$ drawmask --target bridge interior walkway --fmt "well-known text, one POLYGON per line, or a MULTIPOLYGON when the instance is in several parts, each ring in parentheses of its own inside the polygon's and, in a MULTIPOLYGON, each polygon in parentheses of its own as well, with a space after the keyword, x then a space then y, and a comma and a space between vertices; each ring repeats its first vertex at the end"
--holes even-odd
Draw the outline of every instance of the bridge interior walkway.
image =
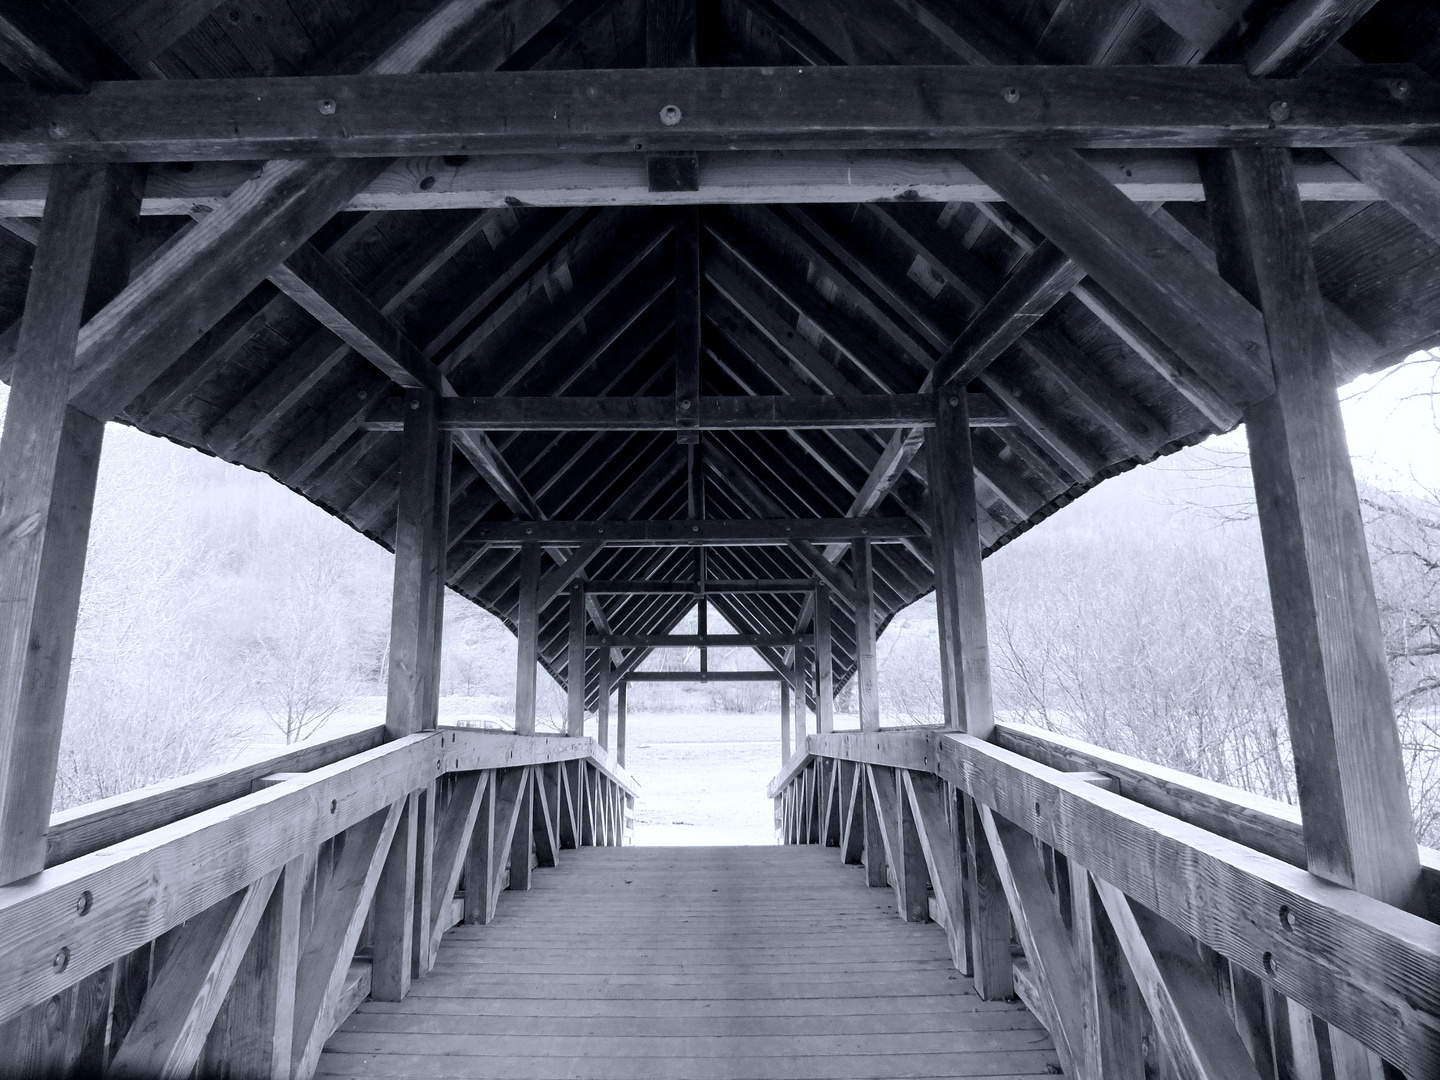
POLYGON ((400 1003, 366 1001, 330 1039, 319 1067, 319 1076, 682 1080, 908 1077, 1030 1077, 1060 1072, 1052 1040, 1019 1002, 984 1002, 952 964, 943 931, 933 923, 906 923, 898 919, 892 889, 867 889, 861 868, 842 865, 834 848, 789 846, 680 848, 608 847, 565 851, 557 868, 537 871, 530 892, 502 892, 497 917, 489 926, 458 926, 445 936, 435 969, 400 1003))

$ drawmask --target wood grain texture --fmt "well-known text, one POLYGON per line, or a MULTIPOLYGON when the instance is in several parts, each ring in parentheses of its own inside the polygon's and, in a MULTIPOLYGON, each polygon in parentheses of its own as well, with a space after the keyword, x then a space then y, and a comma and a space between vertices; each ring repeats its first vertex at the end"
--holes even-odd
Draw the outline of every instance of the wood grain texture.
POLYGON ((139 190, 139 174, 130 168, 89 166, 55 170, 50 187, 50 213, 44 218, 21 321, 0 449, 0 476, 4 476, 4 498, 0 516, 0 569, 9 584, 0 607, 0 838, 0 882, 10 882, 43 868, 46 853, 45 832, 51 815, 54 780, 103 429, 99 423, 67 406, 78 376, 77 342, 81 324, 118 291, 129 274, 139 190))
MULTIPOLYGON (((252 79, 164 80, 95 83, 88 94, 48 97, 20 85, 0 90, 0 164, 83 162, 359 158, 488 153, 686 152, 716 150, 987 148, 1022 147, 1042 142, 1074 147, 1317 146, 1433 141, 1440 130, 1440 93, 1411 65, 1369 65, 1298 75, 1285 85, 1286 113, 1272 117, 1275 90, 1237 66, 905 66, 745 68, 736 67, 327 76, 266 79, 259 94, 252 79), (1393 79, 1409 79, 1413 89, 1402 102, 1389 91, 1393 79), (680 109, 680 122, 666 124, 655 101, 680 109)), ((343 198, 347 202, 381 172, 377 168, 343 198)))
POLYGON ((1294 750, 1309 870, 1410 911, 1425 911, 1413 823, 1359 501, 1335 387, 1318 283, 1286 152, 1260 151, 1214 154, 1208 168, 1222 273, 1264 311, 1277 392, 1254 405, 1247 415, 1247 430, 1294 750))
POLYGON ((558 869, 538 871, 531 892, 503 896, 496 921, 482 931, 458 930, 448 935, 434 973, 402 1004, 367 1003, 332 1037, 318 1075, 379 1076, 769 1077, 1040 1076, 1057 1063, 1049 1039, 1018 1003, 982 1002, 951 966, 943 934, 931 924, 900 922, 887 895, 865 890, 858 871, 840 866, 829 848, 589 848, 571 853, 558 869), (598 919, 608 932, 601 940, 585 927, 598 919))

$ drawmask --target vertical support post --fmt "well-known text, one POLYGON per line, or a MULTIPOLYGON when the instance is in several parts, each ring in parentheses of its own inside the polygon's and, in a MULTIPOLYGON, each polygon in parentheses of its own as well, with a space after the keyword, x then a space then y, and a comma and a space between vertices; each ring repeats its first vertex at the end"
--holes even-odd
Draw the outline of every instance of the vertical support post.
POLYGON ((447 432, 438 432, 435 444, 434 496, 431 502, 431 517, 425 533, 423 557, 425 579, 429 587, 427 599, 428 620, 422 645, 417 675, 420 697, 419 706, 422 730, 432 730, 437 727, 442 670, 444 608, 447 582, 447 555, 453 437, 447 432))
POLYGON ((983 1000, 1000 1000, 1014 997, 1013 963, 1010 951, 1011 930, 1010 911, 996 862, 979 815, 979 807, 968 794, 961 799, 966 835, 966 885, 971 916, 973 978, 977 993, 983 1000))
POLYGON ((517 619, 517 660, 515 729, 517 734, 532 735, 536 729, 537 664, 538 660, 538 587, 540 575, 541 549, 540 544, 526 544, 521 547, 519 583, 519 605, 517 619))
POLYGON ((69 407, 79 327, 127 284, 144 167, 121 165, 54 166, 16 346, 16 359, 0 448, 0 483, 5 491, 0 516, 0 576, 6 585, 0 603, 0 883, 10 882, 43 869, 83 571, 104 427, 103 422, 69 407))
POLYGON ((887 866, 884 839, 879 814, 879 809, 868 773, 869 766, 861 765, 862 773, 859 788, 859 796, 862 800, 863 826, 863 849, 862 860, 865 870, 867 886, 876 888, 888 885, 887 866))
POLYGON ((512 836, 510 852, 509 890, 526 891, 532 887, 532 856, 534 845, 534 813, 533 808, 535 776, 533 769, 527 769, 521 781, 520 791, 517 796, 516 822, 512 836))
POLYGON ((700 392, 701 318, 699 234, 699 206, 678 206, 675 211, 676 279, 676 419, 679 443, 694 444, 699 442, 698 409, 700 392))
POLYGON ((789 679, 782 678, 780 685, 780 721, 781 731, 782 767, 789 761, 791 754, 791 688, 789 679))
POLYGON ((937 617, 941 620, 941 671, 947 705, 946 726, 982 738, 990 738, 994 723, 983 578, 968 403, 962 387, 938 394, 937 424, 926 443, 929 456, 929 480, 933 518, 932 539, 936 562, 937 617))
POLYGON ((796 645, 794 657, 794 673, 795 683, 794 714, 795 748, 796 752, 805 746, 806 728, 808 669, 805 648, 796 645))
POLYGON ((1280 654, 1309 871, 1411 912, 1425 913, 1417 846, 1360 506, 1339 405, 1322 301, 1288 149, 1256 149, 1213 152, 1204 170, 1221 274, 1264 313, 1276 391, 1247 410, 1246 427, 1280 654))
POLYGON ((617 762, 623 769, 626 759, 627 696, 628 688, 628 681, 622 679, 618 685, 616 697, 616 756, 617 762))
POLYGON ((494 846, 499 776, 498 771, 492 771, 486 784, 477 820, 466 855, 464 874, 464 925, 488 924, 493 906, 491 899, 496 875, 493 863, 495 856, 494 846))
POLYGON ((443 515, 437 512, 439 427, 437 396, 427 390, 413 388, 406 391, 401 453, 401 482, 397 521, 387 695, 386 730, 391 739, 433 727, 434 719, 425 714, 429 678, 438 667, 438 657, 433 654, 437 641, 434 623, 437 575, 443 576, 443 561, 437 557, 444 549, 444 538, 433 535, 443 515))
POLYGON ((585 644, 586 620, 584 586, 578 582, 571 586, 569 597, 569 638, 567 654, 567 689, 568 693, 567 736, 580 737, 584 732, 584 716, 586 673, 586 649, 585 644))
POLYGON ((880 726, 873 584, 872 551, 868 538, 852 541, 853 570, 856 593, 856 660, 857 700, 860 730, 865 731, 878 731, 880 726))
POLYGON ((816 671, 816 727, 818 733, 829 733, 833 731, 834 686, 833 681, 833 654, 831 624, 832 603, 828 588, 823 582, 816 582, 814 612, 816 671))
POLYGON ((416 864, 414 878, 412 978, 419 978, 428 973, 433 965, 432 935, 435 927, 435 915, 432 909, 432 891, 435 869, 438 783, 432 778, 427 786, 417 792, 416 811, 416 864))
POLYGON ((598 678, 597 729, 599 746, 609 748, 609 705, 611 682, 611 651, 607 648, 603 648, 598 651, 599 668, 598 678))
POLYGON ((407 798, 374 894, 374 926, 371 997, 378 1001, 399 1001, 404 999, 410 987, 413 965, 415 880, 419 809, 419 792, 411 792, 407 798))

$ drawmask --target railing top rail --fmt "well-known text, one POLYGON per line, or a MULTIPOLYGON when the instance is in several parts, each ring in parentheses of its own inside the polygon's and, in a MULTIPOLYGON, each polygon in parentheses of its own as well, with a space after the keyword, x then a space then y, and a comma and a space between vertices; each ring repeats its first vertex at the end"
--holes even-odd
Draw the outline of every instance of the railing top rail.
POLYGON ((373 746, 258 791, 249 790, 254 780, 273 772, 296 771, 276 766, 305 760, 303 752, 326 754, 369 738, 372 733, 344 737, 297 751, 254 759, 229 770, 211 770, 96 806, 78 808, 62 821, 87 823, 88 839, 167 816, 200 798, 195 792, 204 783, 229 796, 197 810, 135 832, 0 889, 0 1021, 63 990, 367 818, 388 811, 400 800, 446 773, 529 767, 577 760, 589 763, 631 796, 639 793, 635 779, 592 739, 522 735, 444 728, 373 746))

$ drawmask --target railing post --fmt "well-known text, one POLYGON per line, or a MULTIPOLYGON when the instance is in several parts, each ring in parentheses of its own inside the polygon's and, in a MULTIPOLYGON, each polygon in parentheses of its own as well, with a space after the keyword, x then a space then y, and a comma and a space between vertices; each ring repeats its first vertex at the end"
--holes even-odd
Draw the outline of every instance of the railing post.
POLYGON ((808 666, 805 648, 796 645, 794 657, 795 689, 793 705, 794 739, 794 750, 798 751, 805 746, 807 701, 808 666))
POLYGON ((1424 911, 1417 846, 1361 512, 1336 389, 1324 310, 1288 149, 1247 149, 1212 153, 1204 171, 1221 275, 1264 312, 1276 390, 1246 412, 1246 425, 1285 688, 1309 871, 1417 914, 1424 911))
POLYGON ((966 839, 966 889, 970 912, 972 939, 971 956, 976 992, 985 1000, 1007 999, 1014 996, 1013 962, 1010 951, 1011 923, 1009 906, 990 845, 979 816, 979 807, 967 793, 961 799, 966 839))
POLYGON ((538 642, 538 592, 540 575, 541 549, 540 544, 526 544, 520 549, 519 602, 516 627, 517 639, 517 667, 515 701, 515 729, 517 734, 534 734, 536 729, 537 664, 538 642))
POLYGON ((939 393, 936 426, 927 442, 937 605, 940 634, 942 683, 947 704, 946 727, 986 739, 994 728, 980 541, 967 398, 963 390, 939 393))
POLYGON ((855 588, 857 596, 855 616, 856 631, 857 699, 860 729, 864 731, 878 731, 880 726, 871 544, 867 538, 851 541, 855 588))
POLYGON ((12 881, 43 869, 73 645, 104 423, 69 406, 79 327, 127 283, 144 168, 125 165, 54 166, 20 327, 0 450, 0 479, 5 491, 0 516, 0 578, 5 584, 0 610, 0 884, 12 881))
POLYGON ((580 738, 584 732, 584 716, 586 673, 586 647, 585 643, 586 621, 584 586, 578 582, 571 586, 569 597, 569 635, 567 655, 567 735, 580 738))
POLYGON ((818 733, 829 733, 833 731, 833 701, 834 697, 831 616, 832 603, 827 586, 822 582, 817 582, 814 609, 816 672, 816 728, 818 733))

